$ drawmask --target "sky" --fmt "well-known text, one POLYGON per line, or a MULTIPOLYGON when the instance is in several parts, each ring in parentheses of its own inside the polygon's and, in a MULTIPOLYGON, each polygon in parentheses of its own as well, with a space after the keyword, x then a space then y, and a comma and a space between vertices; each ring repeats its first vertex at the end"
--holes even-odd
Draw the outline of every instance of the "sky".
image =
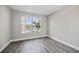
POLYGON ((28 24, 30 24, 31 26, 33 19, 33 17, 27 17, 29 18, 25 19, 25 23, 28 24))

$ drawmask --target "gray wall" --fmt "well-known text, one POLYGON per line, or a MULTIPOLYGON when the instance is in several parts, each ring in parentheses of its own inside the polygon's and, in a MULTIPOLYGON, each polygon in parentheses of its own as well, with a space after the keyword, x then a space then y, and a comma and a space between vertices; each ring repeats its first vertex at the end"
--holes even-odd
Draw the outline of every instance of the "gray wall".
POLYGON ((2 48, 9 42, 10 38, 10 11, 8 7, 6 6, 0 6, 0 50, 2 48))
POLYGON ((49 35, 52 37, 57 38, 57 39, 68 43, 73 45, 77 47, 79 47, 79 6, 71 6, 67 7, 49 16, 49 35))
POLYGON ((12 10, 11 12, 12 16, 11 29, 12 29, 11 34, 12 32, 11 37, 12 39, 16 39, 27 38, 34 38, 47 35, 47 17, 43 15, 33 14, 19 11, 12 10), (41 32, 40 33, 36 33, 22 34, 21 31, 21 16, 27 16, 25 17, 30 16, 38 16, 42 17, 41 24, 41 32))

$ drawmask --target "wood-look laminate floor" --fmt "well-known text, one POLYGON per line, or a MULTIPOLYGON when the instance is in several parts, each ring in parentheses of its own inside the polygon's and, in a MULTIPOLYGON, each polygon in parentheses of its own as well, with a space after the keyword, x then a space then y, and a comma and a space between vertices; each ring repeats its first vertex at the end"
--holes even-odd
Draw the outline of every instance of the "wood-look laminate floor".
POLYGON ((72 48, 58 42, 50 38, 46 37, 42 38, 40 38, 28 40, 23 41, 13 42, 6 48, 1 52, 3 53, 79 53, 79 51, 76 50, 72 48))

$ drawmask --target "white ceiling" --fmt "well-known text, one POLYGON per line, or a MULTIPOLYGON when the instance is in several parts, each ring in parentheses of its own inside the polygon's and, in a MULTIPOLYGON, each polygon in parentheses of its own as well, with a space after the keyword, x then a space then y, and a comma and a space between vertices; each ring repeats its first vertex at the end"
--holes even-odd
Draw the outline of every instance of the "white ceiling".
POLYGON ((17 10, 27 12, 40 14, 44 15, 48 15, 66 6, 60 5, 12 5, 8 7, 12 8, 10 9, 17 10))

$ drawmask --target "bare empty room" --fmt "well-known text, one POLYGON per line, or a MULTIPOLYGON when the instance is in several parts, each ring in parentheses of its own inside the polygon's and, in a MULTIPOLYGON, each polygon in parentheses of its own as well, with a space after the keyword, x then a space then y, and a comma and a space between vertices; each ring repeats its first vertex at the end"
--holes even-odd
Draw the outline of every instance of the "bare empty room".
POLYGON ((79 6, 77 5, 0 5, 0 53, 79 53, 79 6))

